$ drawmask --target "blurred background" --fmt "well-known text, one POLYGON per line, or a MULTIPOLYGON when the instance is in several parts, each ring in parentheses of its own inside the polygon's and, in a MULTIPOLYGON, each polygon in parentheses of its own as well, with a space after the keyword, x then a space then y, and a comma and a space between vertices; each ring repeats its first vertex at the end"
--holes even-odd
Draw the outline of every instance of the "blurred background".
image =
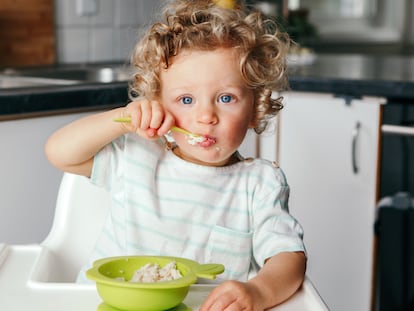
MULTIPOLYGON (((129 0, 78 0, 74 1, 58 0, 1 0, 0 5, 0 66, 17 66, 59 63, 117 61, 125 61, 128 57, 141 28, 147 24, 153 14, 157 12, 161 1, 129 0)), ((348 53, 409 54, 413 52, 414 38, 413 22, 414 8, 411 0, 305 0, 273 0, 263 1, 245 0, 247 4, 260 9, 285 27, 295 41, 318 52, 348 53)))
MULTIPOLYGON (((259 156, 280 162, 291 186, 291 211, 305 227, 305 240, 309 254, 308 274, 333 311, 372 310, 379 307, 379 296, 406 300, 408 295, 400 286, 414 293, 414 276, 411 281, 405 276, 414 271, 410 263, 414 262, 413 250, 414 232, 405 220, 390 227, 405 230, 403 238, 395 239, 396 252, 390 252, 392 258, 399 252, 403 259, 392 266, 404 279, 387 281, 391 288, 382 295, 378 294, 378 274, 377 238, 374 233, 380 199, 402 192, 414 194, 414 17, 413 0, 243 0, 245 4, 261 11, 289 33, 294 42, 288 57, 291 90, 284 94, 286 106, 271 131, 259 137, 250 132, 240 150, 244 156, 259 156), (413 236, 408 245, 402 244, 409 232, 413 236)), ((56 198, 62 174, 48 163, 43 150, 46 139, 59 127, 83 116, 123 105, 127 102, 129 56, 142 31, 160 11, 163 0, 0 0, 0 146, 0 243, 17 244, 40 243, 47 235, 52 225, 56 198)), ((412 310, 413 308, 392 308, 388 310, 412 310)))

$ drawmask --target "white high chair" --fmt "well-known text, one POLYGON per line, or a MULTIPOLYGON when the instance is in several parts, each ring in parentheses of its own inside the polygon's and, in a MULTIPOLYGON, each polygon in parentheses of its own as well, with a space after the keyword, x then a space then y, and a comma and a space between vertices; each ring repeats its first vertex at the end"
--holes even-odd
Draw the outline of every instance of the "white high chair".
MULTIPOLYGON (((47 251, 49 257, 52 256, 54 260, 48 261, 49 266, 48 269, 54 270, 53 275, 46 273, 47 282, 74 282, 78 272, 86 262, 91 251, 103 226, 104 221, 109 210, 109 196, 106 191, 91 184, 86 177, 79 176, 74 174, 64 173, 60 186, 58 194, 56 207, 52 229, 46 238, 41 244, 47 251), (57 265, 60 269, 55 269, 57 265)), ((301 288, 292 299, 275 308, 276 310, 327 311, 327 307, 308 278, 306 278, 301 288)), ((45 266, 42 273, 45 275, 44 270, 45 266)))
POLYGON ((64 173, 61 182, 58 193, 54 218, 51 230, 45 240, 41 243, 51 254, 54 258, 52 262, 66 268, 60 269, 61 273, 48 276, 48 282, 74 282, 78 273, 82 266, 86 263, 95 244, 98 236, 102 229, 107 214, 109 210, 110 201, 109 194, 103 189, 91 184, 87 177, 66 173, 64 173))

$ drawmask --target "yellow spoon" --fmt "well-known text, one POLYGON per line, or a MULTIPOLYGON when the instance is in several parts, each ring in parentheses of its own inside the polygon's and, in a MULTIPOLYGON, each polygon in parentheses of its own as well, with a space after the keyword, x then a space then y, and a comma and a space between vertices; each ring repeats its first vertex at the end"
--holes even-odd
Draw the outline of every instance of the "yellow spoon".
MULTIPOLYGON (((172 126, 170 130, 173 131, 182 133, 191 137, 192 138, 204 138, 202 135, 193 133, 186 130, 182 128, 176 126, 172 126)), ((112 119, 114 120, 112 121, 125 123, 129 123, 131 122, 131 118, 129 117, 121 117, 119 118, 112 119)))

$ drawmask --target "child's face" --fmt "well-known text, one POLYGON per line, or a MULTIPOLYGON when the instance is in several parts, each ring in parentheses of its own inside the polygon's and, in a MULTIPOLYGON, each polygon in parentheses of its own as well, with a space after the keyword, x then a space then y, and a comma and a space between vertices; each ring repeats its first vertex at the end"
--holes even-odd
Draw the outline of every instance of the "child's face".
POLYGON ((216 141, 214 144, 206 146, 189 144, 187 136, 179 133, 172 133, 179 148, 179 153, 182 158, 195 163, 213 166, 222 166, 228 164, 233 154, 241 144, 249 127, 253 127, 254 101, 253 91, 247 87, 240 73, 237 54, 231 49, 220 49, 213 51, 183 51, 177 56, 172 59, 172 63, 169 68, 161 71, 161 91, 160 100, 163 105, 175 118, 176 125, 195 133, 206 135, 216 141))

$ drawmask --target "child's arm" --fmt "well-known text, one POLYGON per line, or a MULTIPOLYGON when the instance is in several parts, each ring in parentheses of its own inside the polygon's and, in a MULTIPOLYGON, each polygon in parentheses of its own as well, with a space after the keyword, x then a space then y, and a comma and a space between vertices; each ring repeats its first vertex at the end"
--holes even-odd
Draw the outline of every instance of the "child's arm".
POLYGON ((295 293, 302 283, 304 278, 306 267, 306 258, 303 252, 284 252, 268 259, 263 267, 259 272, 257 276, 245 283, 236 281, 226 281, 214 289, 209 295, 199 311, 211 311, 232 310, 248 310, 261 311, 277 305, 285 301, 295 293))
POLYGON ((55 132, 48 140, 45 147, 45 151, 48 158, 51 163, 58 168, 64 171, 86 176, 90 177, 92 169, 94 155, 107 144, 118 137, 128 132, 135 132, 144 137, 151 139, 156 138, 167 133, 170 128, 174 123, 172 116, 164 110, 159 102, 141 99, 140 100, 129 104, 127 106, 100 113, 83 118, 73 122, 55 132), (112 121, 116 118, 130 116, 133 121, 130 123, 120 123, 112 121))

